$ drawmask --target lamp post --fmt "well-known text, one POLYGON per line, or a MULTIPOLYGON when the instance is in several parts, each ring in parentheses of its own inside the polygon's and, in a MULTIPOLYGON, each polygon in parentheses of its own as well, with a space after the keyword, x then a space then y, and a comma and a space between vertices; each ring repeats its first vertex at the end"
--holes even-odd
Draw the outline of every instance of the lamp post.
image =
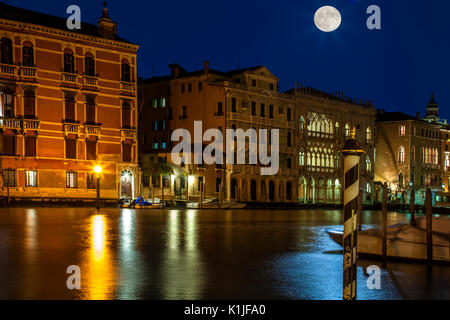
POLYGON ((97 192, 97 196, 96 207, 98 211, 100 208, 100 175, 102 171, 102 168, 99 166, 95 166, 94 171, 96 174, 97 181, 96 186, 97 192))

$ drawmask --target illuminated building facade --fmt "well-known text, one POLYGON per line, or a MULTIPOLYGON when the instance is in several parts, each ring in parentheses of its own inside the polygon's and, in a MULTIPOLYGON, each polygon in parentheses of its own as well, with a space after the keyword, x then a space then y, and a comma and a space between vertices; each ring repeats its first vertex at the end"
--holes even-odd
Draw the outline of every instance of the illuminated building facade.
POLYGON ((0 3, 0 144, 3 196, 8 192, 12 198, 95 198, 96 181, 93 170, 96 165, 102 166, 101 197, 105 199, 116 199, 120 197, 129 197, 138 194, 139 181, 137 158, 137 134, 136 59, 138 46, 117 36, 117 24, 109 18, 107 8, 103 8, 103 14, 96 25, 82 23, 80 30, 69 31, 66 26, 66 19, 27 10, 0 3))

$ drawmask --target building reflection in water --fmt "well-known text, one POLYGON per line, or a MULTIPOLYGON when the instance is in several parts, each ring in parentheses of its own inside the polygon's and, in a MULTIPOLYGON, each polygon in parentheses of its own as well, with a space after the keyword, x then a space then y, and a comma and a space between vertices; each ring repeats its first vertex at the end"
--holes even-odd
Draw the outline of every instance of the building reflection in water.
POLYGON ((35 209, 27 209, 25 212, 25 226, 24 249, 24 261, 23 265, 24 275, 21 280, 25 281, 23 285, 26 289, 24 291, 25 295, 24 299, 32 299, 35 297, 39 287, 39 273, 38 252, 39 240, 37 215, 35 209))
POLYGON ((103 215, 93 215, 91 219, 89 227, 89 237, 88 241, 90 245, 90 249, 86 251, 86 257, 83 258, 84 264, 81 268, 82 284, 82 298, 90 300, 106 300, 113 299, 116 283, 116 278, 115 265, 111 250, 108 246, 110 232, 107 220, 103 215))
POLYGON ((166 248, 161 265, 161 274, 163 286, 161 287, 162 299, 174 299, 179 300, 190 299, 194 300, 201 299, 203 286, 205 283, 205 277, 204 266, 198 244, 198 227, 197 218, 198 212, 194 210, 183 212, 174 210, 169 213, 168 220, 168 226, 167 243, 166 248), (185 222, 182 226, 180 222, 185 222), (184 217, 184 221, 180 220, 184 217))
POLYGON ((138 233, 136 221, 136 212, 128 209, 122 210, 120 219, 119 258, 118 265, 119 263, 120 283, 118 289, 118 299, 125 300, 129 300, 142 298, 141 288, 146 276, 144 271, 142 259, 139 252, 136 247, 136 234, 138 233))

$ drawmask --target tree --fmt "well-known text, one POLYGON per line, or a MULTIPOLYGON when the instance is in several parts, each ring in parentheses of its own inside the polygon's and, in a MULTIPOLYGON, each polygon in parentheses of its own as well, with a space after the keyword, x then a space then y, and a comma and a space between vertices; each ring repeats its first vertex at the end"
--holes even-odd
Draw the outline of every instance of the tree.
POLYGON ((152 205, 154 202, 153 181, 152 177, 160 177, 160 184, 162 192, 162 201, 164 204, 164 191, 163 178, 173 175, 173 170, 171 166, 165 163, 151 163, 148 161, 142 161, 141 165, 142 171, 144 176, 149 177, 149 186, 152 191, 152 205))

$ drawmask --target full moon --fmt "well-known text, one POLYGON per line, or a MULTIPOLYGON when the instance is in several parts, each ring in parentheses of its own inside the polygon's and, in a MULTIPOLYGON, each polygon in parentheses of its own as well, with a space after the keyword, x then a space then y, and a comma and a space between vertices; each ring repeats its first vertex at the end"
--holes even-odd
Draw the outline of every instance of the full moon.
POLYGON ((318 29, 324 32, 332 32, 338 29, 341 23, 341 15, 339 11, 335 8, 331 6, 325 6, 318 9, 315 14, 314 19, 315 24, 318 29))

